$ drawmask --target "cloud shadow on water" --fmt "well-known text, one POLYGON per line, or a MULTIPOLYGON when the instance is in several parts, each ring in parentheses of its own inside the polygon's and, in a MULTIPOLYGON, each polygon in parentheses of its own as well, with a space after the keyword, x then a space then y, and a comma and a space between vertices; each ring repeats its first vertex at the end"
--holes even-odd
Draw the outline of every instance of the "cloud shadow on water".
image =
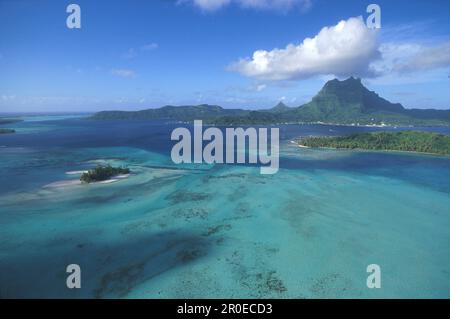
MULTIPOLYGON (((176 268, 186 266, 208 255, 211 249, 211 243, 203 236, 183 231, 159 232, 148 236, 116 241, 100 242, 90 241, 81 234, 68 238, 57 245, 53 242, 48 242, 39 254, 36 250, 27 252, 21 251, 20 256, 3 257, 0 263, 0 298, 124 298, 138 286, 176 268), (69 274, 65 272, 67 266, 72 263, 81 265, 81 289, 67 289, 66 284, 66 279, 69 274)), ((157 297, 157 291, 150 290, 148 297, 157 297)), ((39 243, 36 247, 43 247, 39 243)))

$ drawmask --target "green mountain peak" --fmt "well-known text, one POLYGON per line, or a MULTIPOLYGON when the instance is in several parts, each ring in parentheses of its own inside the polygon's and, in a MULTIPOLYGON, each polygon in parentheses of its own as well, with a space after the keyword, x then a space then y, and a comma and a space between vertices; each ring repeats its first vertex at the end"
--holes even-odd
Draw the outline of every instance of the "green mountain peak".
POLYGON ((216 124, 221 125, 295 123, 312 123, 321 122, 337 124, 368 125, 380 124, 401 125, 450 125, 450 110, 416 109, 405 109, 400 103, 392 103, 365 87, 360 78, 351 77, 344 80, 335 79, 328 81, 311 101, 301 106, 293 108, 286 106, 283 102, 279 102, 276 106, 268 110, 253 111, 240 109, 231 109, 209 104, 181 106, 167 106, 157 109, 149 109, 138 111, 106 111, 97 113, 90 118, 99 120, 112 119, 158 119, 190 121, 200 119, 216 124))
POLYGON ((270 109, 268 110, 271 112, 276 112, 276 113, 280 112, 284 112, 290 110, 291 108, 289 107, 281 101, 277 104, 277 105, 270 109))
POLYGON ((325 121, 330 120, 337 121, 350 119, 355 120, 371 113, 384 112, 402 112, 404 109, 401 104, 392 103, 382 98, 374 92, 369 90, 364 86, 359 78, 352 77, 341 81, 337 79, 331 80, 326 83, 316 96, 313 97, 312 101, 299 108, 299 112, 303 113, 304 117, 311 121, 325 121))

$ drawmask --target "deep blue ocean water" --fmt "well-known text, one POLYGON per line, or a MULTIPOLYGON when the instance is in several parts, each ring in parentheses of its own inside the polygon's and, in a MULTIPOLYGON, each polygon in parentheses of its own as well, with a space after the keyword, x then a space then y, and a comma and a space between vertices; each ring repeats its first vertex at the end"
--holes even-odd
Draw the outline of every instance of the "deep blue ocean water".
MULTIPOLYGON (((143 121, 94 121, 71 117, 49 117, 29 117, 23 122, 4 126, 16 128, 17 134, 0 135, 0 297, 194 298, 221 297, 337 298, 450 297, 450 157, 394 152, 374 152, 300 149, 289 141, 295 137, 310 135, 331 135, 378 130, 373 128, 315 125, 285 125, 280 127, 281 146, 280 171, 274 175, 260 175, 258 166, 193 164, 176 166, 170 159, 170 131, 181 124, 143 121), (102 163, 129 166, 133 173, 129 178, 108 184, 76 185, 77 173, 102 163), (79 264, 82 270, 82 288, 71 290, 66 287, 66 265, 79 264), (381 266, 382 289, 368 289, 366 266, 375 263, 381 266)), ((450 128, 420 128, 449 134, 450 128)))

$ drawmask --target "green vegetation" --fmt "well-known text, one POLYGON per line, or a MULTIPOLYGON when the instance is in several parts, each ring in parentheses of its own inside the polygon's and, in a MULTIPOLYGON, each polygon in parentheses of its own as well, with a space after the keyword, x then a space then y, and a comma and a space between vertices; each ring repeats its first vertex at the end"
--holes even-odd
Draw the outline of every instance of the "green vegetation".
POLYGON ((224 116, 241 116, 248 113, 248 111, 237 109, 225 109, 219 106, 203 104, 204 105, 188 106, 165 106, 161 108, 149 109, 138 111, 105 111, 94 114, 90 119, 97 120, 152 120, 159 119, 168 120, 185 121, 202 120, 211 121, 214 119, 224 116))
POLYGON ((450 135, 446 135, 429 132, 407 131, 399 132, 378 132, 355 134, 349 136, 337 137, 310 137, 302 138, 297 142, 301 145, 311 147, 323 147, 353 149, 410 151, 430 153, 445 155, 450 155, 450 135))
POLYGON ((288 107, 282 103, 270 109, 253 111, 238 109, 224 109, 220 106, 212 105, 182 106, 167 106, 156 109, 151 109, 133 112, 115 111, 107 111, 96 113, 91 119, 106 120, 134 119, 138 120, 161 119, 184 121, 202 120, 208 124, 223 125, 254 125, 261 124, 265 125, 287 123, 318 123, 356 125, 400 125, 429 126, 450 125, 450 110, 418 109, 405 109, 400 103, 392 103, 382 98, 374 92, 369 90, 362 84, 360 79, 350 78, 343 81, 335 79, 327 82, 314 98, 310 102, 298 107, 288 107))
POLYGON ((4 134, 15 133, 15 130, 14 129, 4 128, 0 128, 0 134, 4 134))
POLYGON ((351 78, 343 81, 336 80, 328 81, 316 96, 310 102, 295 108, 290 108, 281 103, 271 109, 250 112, 239 116, 220 118, 214 119, 214 124, 226 125, 237 124, 249 125, 258 124, 301 123, 316 123, 358 125, 402 125, 429 126, 450 125, 450 110, 430 110, 405 109, 400 103, 392 103, 380 97, 375 93, 364 87, 359 79, 351 78))
POLYGON ((273 113, 283 113, 289 111, 291 108, 286 105, 282 102, 279 102, 276 106, 266 111, 273 113))
POLYGON ((131 171, 127 168, 117 167, 113 167, 109 165, 105 166, 99 166, 94 169, 82 174, 80 180, 85 183, 89 183, 108 180, 109 179, 114 176, 122 174, 129 174, 131 171))

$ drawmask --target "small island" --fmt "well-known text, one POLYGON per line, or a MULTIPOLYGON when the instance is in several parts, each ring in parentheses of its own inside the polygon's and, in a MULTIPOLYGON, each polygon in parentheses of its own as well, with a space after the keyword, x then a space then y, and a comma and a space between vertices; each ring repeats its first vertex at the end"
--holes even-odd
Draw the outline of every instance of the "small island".
POLYGON ((108 180, 113 177, 119 175, 125 174, 129 174, 130 173, 130 169, 121 167, 113 167, 110 165, 106 165, 108 166, 99 166, 94 169, 89 171, 82 174, 80 178, 80 181, 84 183, 90 183, 104 181, 108 180))
POLYGON ((445 155, 450 155, 450 135, 446 135, 429 132, 414 131, 384 132, 378 132, 354 134, 348 136, 328 137, 323 136, 309 137, 302 138, 297 141, 298 145, 303 147, 322 148, 351 149, 376 150, 403 151, 426 153, 445 155))
POLYGON ((14 129, 4 128, 0 128, 0 134, 9 134, 17 132, 14 129))

